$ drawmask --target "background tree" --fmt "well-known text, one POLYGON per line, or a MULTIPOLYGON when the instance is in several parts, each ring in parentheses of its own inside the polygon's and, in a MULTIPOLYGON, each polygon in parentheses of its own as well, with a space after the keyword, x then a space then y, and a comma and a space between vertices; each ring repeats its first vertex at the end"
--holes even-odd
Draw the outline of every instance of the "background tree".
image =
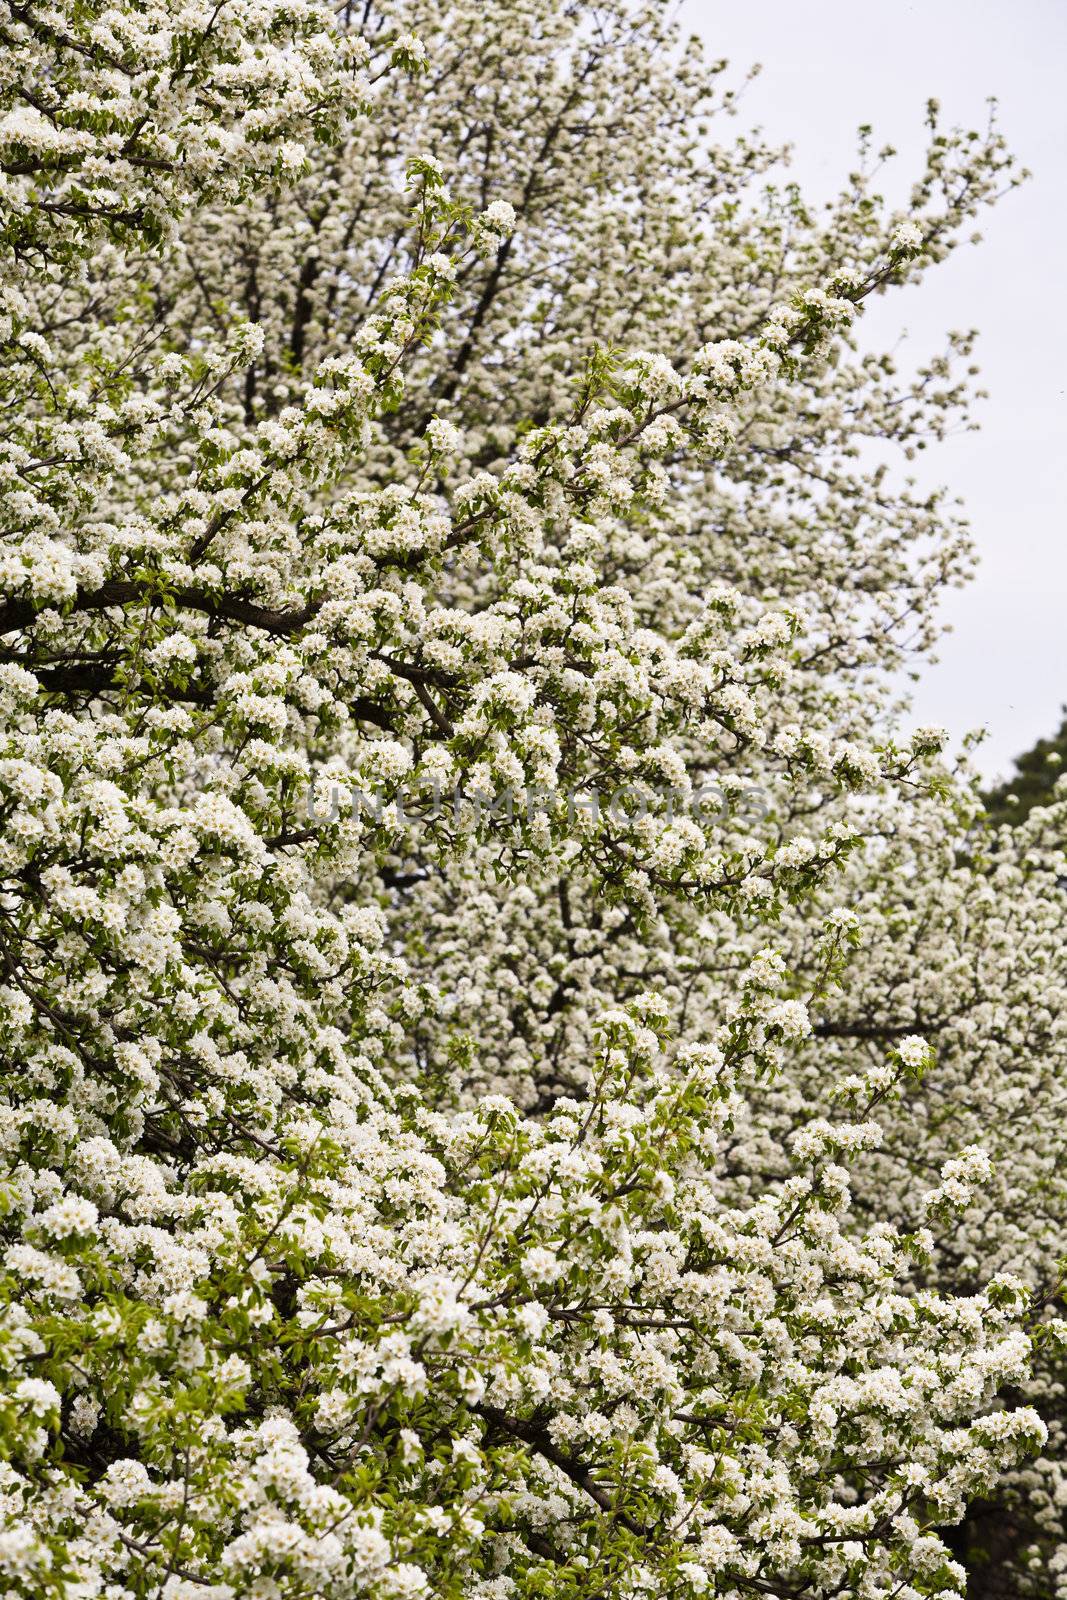
POLYGON ((1052 799, 1057 782, 1063 774, 1063 765, 1067 752, 1067 716, 1056 734, 1049 738, 1039 739, 1032 748, 1016 758, 1014 774, 986 793, 984 798, 987 814, 994 824, 1015 824, 1022 821, 1036 805, 1047 805, 1052 799))

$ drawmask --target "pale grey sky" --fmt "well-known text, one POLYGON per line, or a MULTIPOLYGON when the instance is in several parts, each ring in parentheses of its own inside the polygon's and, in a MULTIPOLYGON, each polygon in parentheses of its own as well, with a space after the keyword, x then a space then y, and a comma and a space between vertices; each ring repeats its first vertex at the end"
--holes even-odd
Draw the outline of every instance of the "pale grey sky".
POLYGON ((1013 756, 1056 728, 1067 696, 1067 241, 1067 0, 945 0, 856 6, 853 0, 746 0, 682 0, 682 25, 701 34, 712 56, 729 58, 735 82, 754 61, 764 69, 743 97, 739 123, 761 125, 772 140, 793 143, 792 173, 812 199, 831 195, 852 164, 859 124, 873 123, 875 144, 894 144, 902 182, 910 181, 924 146, 924 105, 930 96, 940 99, 945 122, 983 126, 988 96, 997 96, 1001 128, 1033 179, 981 218, 982 244, 963 248, 915 288, 885 298, 864 320, 890 343, 903 328, 917 359, 938 349, 948 328, 978 327, 979 382, 991 395, 976 411, 982 431, 949 439, 922 463, 923 481, 946 483, 965 500, 982 564, 968 589, 948 593, 942 614, 954 627, 914 691, 915 721, 942 724, 957 741, 971 727, 989 730, 976 759, 988 776, 1007 771, 1013 756))

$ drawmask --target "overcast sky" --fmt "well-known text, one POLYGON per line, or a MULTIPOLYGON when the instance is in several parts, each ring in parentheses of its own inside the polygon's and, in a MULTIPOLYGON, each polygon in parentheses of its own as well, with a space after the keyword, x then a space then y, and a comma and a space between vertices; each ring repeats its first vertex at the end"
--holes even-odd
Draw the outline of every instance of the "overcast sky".
POLYGON ((977 409, 982 429, 933 448, 922 469, 924 481, 944 482, 965 499, 981 561, 977 578, 965 591, 949 591, 942 614, 954 626, 914 693, 916 721, 946 725, 955 740, 976 726, 989 730, 976 760, 988 775, 1006 772, 1013 756, 1056 728, 1067 696, 1067 158, 1067 0, 936 0, 856 6, 853 0, 734 0, 682 0, 682 24, 702 35, 712 56, 728 58, 739 75, 755 61, 764 69, 743 97, 739 120, 795 147, 791 171, 812 199, 831 195, 852 165, 859 123, 873 123, 876 144, 893 143, 902 180, 912 177, 924 147, 924 105, 932 95, 941 101, 944 122, 983 126, 987 97, 997 96, 1002 130, 1033 178, 981 218, 982 244, 962 249, 915 288, 885 298, 866 319, 891 342, 905 328, 916 359, 939 349, 947 328, 979 328, 977 357, 990 398, 977 409))

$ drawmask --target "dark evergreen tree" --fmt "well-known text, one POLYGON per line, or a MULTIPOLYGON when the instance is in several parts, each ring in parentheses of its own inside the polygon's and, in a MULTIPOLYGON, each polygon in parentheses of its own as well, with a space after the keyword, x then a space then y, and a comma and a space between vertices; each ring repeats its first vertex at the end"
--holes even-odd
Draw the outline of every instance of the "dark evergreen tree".
POLYGON ((1015 759, 1015 773, 984 795, 987 814, 994 824, 1019 823, 1034 807, 1047 804, 1052 799, 1052 792, 1067 760, 1067 705, 1061 708, 1064 714, 1057 732, 1049 738, 1040 739, 1032 748, 1015 759))

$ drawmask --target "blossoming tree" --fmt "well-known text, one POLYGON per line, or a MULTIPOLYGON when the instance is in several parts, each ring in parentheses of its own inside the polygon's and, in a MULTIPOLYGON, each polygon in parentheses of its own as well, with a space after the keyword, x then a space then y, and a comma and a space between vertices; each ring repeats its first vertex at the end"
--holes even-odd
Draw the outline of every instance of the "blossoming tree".
POLYGON ((774 151, 712 141, 720 71, 675 38, 658 5, 527 0, 326 8, 314 0, 27 2, 2 10, 0 576, 0 1049, 3 1059, 0 1318, 0 1567, 8 1593, 30 1597, 393 1597, 959 1595, 967 1504, 1001 1494, 1040 1530, 1036 1557, 1016 1537, 1006 1557, 1055 1582, 1053 1523, 1059 1438, 1054 1380, 1062 1167, 1007 1111, 1057 1105, 1062 861, 1037 812, 1020 839, 983 844, 968 787, 941 764, 937 732, 901 733, 889 674, 936 636, 936 593, 968 570, 967 532, 950 509, 872 459, 871 440, 911 453, 966 414, 966 336, 914 375, 860 349, 852 327, 867 298, 917 278, 1016 175, 997 134, 943 133, 932 107, 929 161, 901 212, 877 200, 869 156, 822 218, 768 178, 774 151))

